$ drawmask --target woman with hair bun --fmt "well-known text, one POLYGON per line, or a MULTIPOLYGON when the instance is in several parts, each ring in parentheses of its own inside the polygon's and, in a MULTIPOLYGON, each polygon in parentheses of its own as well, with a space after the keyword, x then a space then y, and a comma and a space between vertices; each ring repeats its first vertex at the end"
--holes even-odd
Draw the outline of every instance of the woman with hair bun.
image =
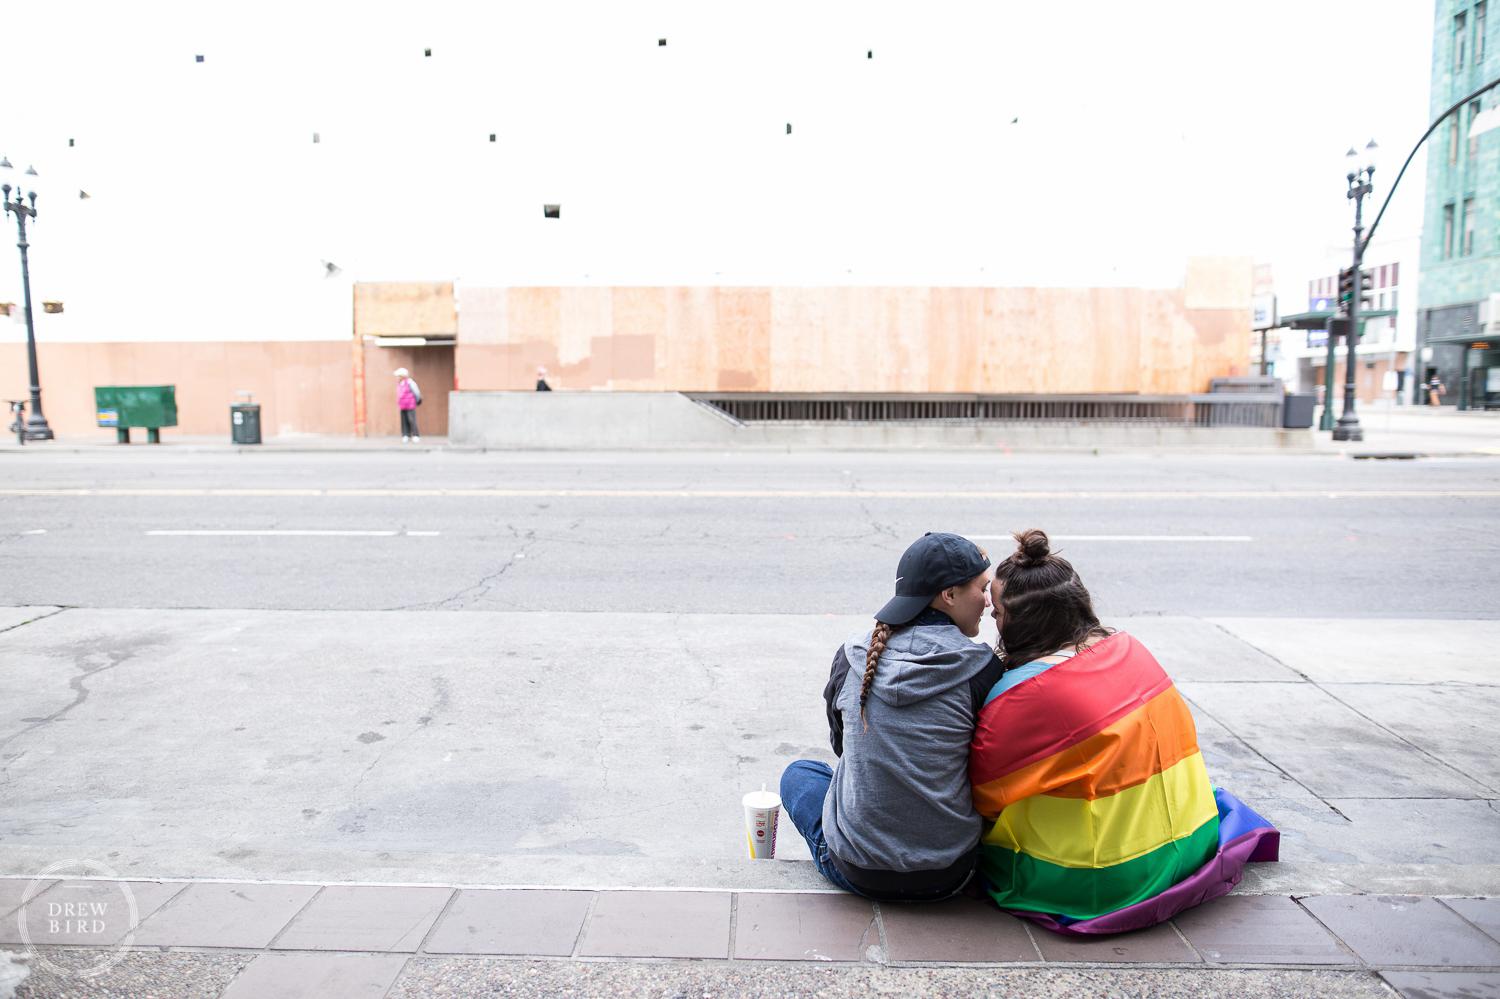
POLYGON ((1051 553, 1046 533, 1033 529, 1015 534, 1019 549, 996 567, 991 593, 1004 672, 985 698, 971 750, 970 775, 975 806, 987 822, 979 868, 987 893, 1000 906, 1066 935, 1114 933, 1154 925, 1194 905, 1227 892, 1239 882, 1244 862, 1277 860, 1279 832, 1227 792, 1209 784, 1189 708, 1154 657, 1130 635, 1103 627, 1094 613, 1090 596, 1069 561, 1051 553))

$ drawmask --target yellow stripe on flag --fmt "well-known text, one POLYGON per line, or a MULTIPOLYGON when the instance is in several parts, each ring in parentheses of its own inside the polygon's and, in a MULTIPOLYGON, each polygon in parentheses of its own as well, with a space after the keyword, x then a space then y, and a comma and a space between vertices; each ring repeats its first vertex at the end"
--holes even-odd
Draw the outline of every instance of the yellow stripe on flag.
POLYGON ((1039 860, 1070 868, 1104 868, 1128 861, 1189 835, 1218 812, 1201 754, 1197 752, 1143 783, 1095 800, 1038 795, 1007 805, 983 840, 986 844, 1024 853, 1039 860))

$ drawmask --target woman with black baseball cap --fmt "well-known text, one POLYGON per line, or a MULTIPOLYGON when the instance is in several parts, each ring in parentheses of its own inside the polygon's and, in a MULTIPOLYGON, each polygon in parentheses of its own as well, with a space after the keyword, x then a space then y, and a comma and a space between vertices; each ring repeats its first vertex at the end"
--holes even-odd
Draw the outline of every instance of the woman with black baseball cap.
POLYGON ((975 544, 957 535, 929 533, 910 546, 900 560, 893 598, 877 613, 874 628, 853 633, 835 655, 825 695, 833 751, 841 757, 836 769, 809 759, 792 762, 781 779, 780 792, 787 815, 807 842, 820 872, 832 883, 848 891, 877 899, 913 901, 943 899, 959 891, 971 876, 980 851, 981 818, 973 807, 968 776, 969 747, 983 697, 1003 671, 994 651, 974 641, 989 600, 990 559, 975 544))

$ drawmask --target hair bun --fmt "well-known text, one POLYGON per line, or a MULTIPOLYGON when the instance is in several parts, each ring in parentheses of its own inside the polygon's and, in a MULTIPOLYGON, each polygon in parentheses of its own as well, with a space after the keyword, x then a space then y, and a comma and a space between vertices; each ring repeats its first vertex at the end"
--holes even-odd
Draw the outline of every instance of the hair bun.
POLYGON ((1013 557, 1015 564, 1023 568, 1034 566, 1042 563, 1050 554, 1049 539, 1043 530, 1033 528, 1013 534, 1018 544, 1018 550, 1013 557))

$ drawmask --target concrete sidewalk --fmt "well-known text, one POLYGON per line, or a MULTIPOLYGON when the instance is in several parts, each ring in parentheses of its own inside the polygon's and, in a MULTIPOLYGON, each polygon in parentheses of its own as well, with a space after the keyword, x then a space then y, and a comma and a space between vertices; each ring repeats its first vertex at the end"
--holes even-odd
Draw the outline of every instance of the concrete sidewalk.
MULTIPOLYGON (((387 611, 7 609, 0 616, 0 647, 13 693, 0 707, 0 751, 7 791, 0 803, 0 874, 29 875, 61 857, 89 857, 133 876, 581 886, 806 889, 819 883, 796 864, 744 865, 739 796, 766 783, 774 788, 785 765, 798 757, 832 761, 820 694, 833 648, 865 618, 826 615, 387 611)), ((1499 621, 1145 617, 1114 621, 1154 651, 1192 706, 1209 775, 1281 828, 1283 861, 1264 890, 1292 893, 1357 891, 1500 895, 1500 734, 1499 621)), ((779 856, 806 860, 806 847, 793 836, 779 856)))
POLYGON ((449 450, 447 435, 424 436, 418 442, 403 442, 399 436, 359 436, 340 434, 303 434, 267 435, 259 445, 236 444, 225 435, 193 435, 179 434, 163 429, 161 444, 150 444, 135 438, 130 445, 119 444, 111 433, 59 435, 56 440, 18 444, 13 435, 0 437, 0 452, 32 453, 39 450, 85 454, 116 452, 124 454, 134 451, 236 453, 284 452, 374 452, 393 451, 421 453, 449 450))
MULTIPOLYGON (((799 757, 830 759, 820 693, 833 647, 865 618, 822 615, 2 609, 0 648, 12 694, 0 706, 0 908, 13 912, 37 877, 41 920, 83 868, 43 873, 56 862, 88 860, 132 883, 142 930, 118 968, 86 985, 40 966, 21 996, 426 996, 600 994, 671 996, 853 995, 883 990, 953 996, 1084 994, 1390 996, 1385 979, 1415 996, 1500 994, 1500 884, 1499 621, 1152 617, 1113 620, 1155 652, 1192 705, 1209 774, 1273 821, 1283 833, 1282 863, 1253 865, 1236 893, 1152 931, 1079 946, 975 904, 922 910, 876 905, 828 891, 791 828, 783 826, 777 861, 746 860, 738 799, 799 757)), ((19 948, 16 921, 0 915, 0 944, 19 948)), ((83 944, 56 959, 88 963, 104 952, 83 944)), ((118 882, 91 880, 66 891, 106 893, 118 882)))
MULTIPOLYGON (((1330 432, 1314 431, 1315 449, 1320 452, 1350 455, 1438 456, 1474 454, 1500 454, 1500 412, 1457 411, 1454 407, 1405 406, 1392 407, 1383 402, 1356 409, 1364 439, 1359 442, 1334 441, 1330 432)), ((1337 403, 1333 412, 1336 420, 1341 410, 1337 403)), ((1320 409, 1314 420, 1314 427, 1319 426, 1320 409)))
MULTIPOLYGON (((1090 437, 1088 427, 1060 427, 1056 434, 1041 433, 1046 427, 1018 427, 1016 433, 997 437, 1011 450, 1076 452, 1097 449, 1107 452, 1213 452, 1236 453, 1448 456, 1500 454, 1500 412, 1460 412, 1450 407, 1389 407, 1378 403, 1357 410, 1364 438, 1361 442, 1335 442, 1328 431, 1309 431, 1292 446, 1255 445, 1236 440, 1232 434, 1216 437, 1207 431, 1197 443, 1163 443, 1115 432, 1129 428, 1104 426, 1090 437)), ((397 437, 303 434, 267 436, 261 445, 236 445, 223 435, 180 435, 165 429, 161 445, 149 445, 138 441, 127 446, 118 444, 109 432, 60 436, 56 441, 18 445, 12 436, 0 437, 0 452, 27 452, 37 449, 83 453, 153 449, 157 450, 226 453, 287 452, 476 451, 484 448, 451 444, 447 435, 424 436, 420 442, 404 443, 397 437)), ((997 444, 930 441, 922 444, 890 444, 887 449, 900 450, 915 446, 960 451, 993 451, 997 444)), ((723 443, 681 446, 690 449, 784 450, 798 445, 781 442, 769 444, 723 443)), ((866 445, 819 443, 810 437, 804 447, 816 450, 857 450, 866 445)), ((594 446, 607 450, 611 446, 602 439, 594 446)))
POLYGON ((1236 895, 1214 900, 1151 929, 1102 938, 1063 937, 966 897, 929 905, 881 904, 841 893, 532 890, 298 883, 129 881, 67 878, 49 882, 0 879, 0 947, 30 941, 33 974, 19 992, 23 998, 106 995, 241 999, 519 995, 853 995, 869 991, 952 996, 1088 995, 1389 996, 1382 980, 1410 997, 1495 995, 1500 989, 1500 898, 1236 895), (90 911, 81 933, 61 912, 90 911))

